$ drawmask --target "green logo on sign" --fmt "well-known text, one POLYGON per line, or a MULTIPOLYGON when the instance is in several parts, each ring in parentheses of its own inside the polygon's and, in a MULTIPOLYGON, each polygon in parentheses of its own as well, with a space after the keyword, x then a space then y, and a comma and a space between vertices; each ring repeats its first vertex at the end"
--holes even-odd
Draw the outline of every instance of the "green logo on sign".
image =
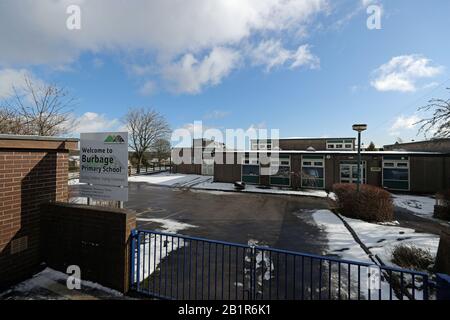
POLYGON ((115 143, 120 144, 125 143, 124 139, 119 135, 108 135, 104 142, 107 143, 111 143, 111 144, 115 143))

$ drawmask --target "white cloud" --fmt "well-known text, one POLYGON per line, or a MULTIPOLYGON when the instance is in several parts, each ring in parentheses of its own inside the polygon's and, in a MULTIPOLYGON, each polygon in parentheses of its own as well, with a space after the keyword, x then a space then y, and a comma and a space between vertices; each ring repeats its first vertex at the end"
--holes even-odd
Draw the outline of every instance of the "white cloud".
POLYGON ((157 89, 157 86, 155 82, 150 80, 144 83, 139 90, 139 93, 142 95, 146 96, 151 95, 155 93, 157 89))
POLYGON ((295 68, 303 66, 306 66, 312 69, 318 68, 320 65, 320 60, 317 56, 313 55, 310 51, 310 46, 308 45, 303 45, 299 47, 298 47, 297 51, 291 57, 293 61, 290 67, 291 68, 295 68))
POLYGON ((42 63, 71 61, 84 50, 96 51, 104 49, 119 48, 127 51, 136 49, 155 50, 161 53, 177 55, 189 51, 197 51, 239 42, 256 32, 294 30, 308 23, 311 17, 327 9, 327 0, 192 0, 188 2, 181 0, 136 0, 125 3, 121 0, 99 0, 95 1, 69 0, 56 1, 52 0, 42 0, 38 2, 33 0, 3 0, 0 6, 0 37, 2 41, 2 49, 0 53, 0 63, 10 62, 42 63), (66 9, 69 4, 78 4, 81 9, 81 30, 71 31, 66 28, 66 9))
POLYGON ((30 72, 24 69, 2 69, 0 72, 0 98, 3 99, 11 97, 14 93, 14 88, 19 91, 25 84, 25 76, 31 77, 30 72))
POLYGON ((280 40, 271 39, 263 41, 257 46, 251 50, 250 57, 254 65, 263 65, 266 67, 266 71, 270 71, 274 67, 282 66, 289 63, 290 68, 295 68, 305 66, 312 68, 315 68, 319 66, 320 62, 319 58, 313 55, 310 51, 309 45, 300 45, 296 51, 292 51, 284 48, 280 40))
MULTIPOLYGON (((134 70, 142 75, 150 70, 167 77, 172 85, 172 89, 178 92, 197 93, 205 86, 217 84, 233 69, 235 60, 229 54, 242 55, 241 45, 245 42, 252 42, 254 38, 261 39, 279 37, 305 30, 311 25, 315 16, 329 9, 328 0, 189 0, 136 0, 126 3, 121 0, 98 0, 94 1, 74 0, 42 0, 38 1, 30 0, 17 1, 13 0, 2 0, 0 4, 0 38, 2 42, 0 53, 0 65, 8 66, 13 64, 32 65, 49 65, 56 67, 72 63, 83 53, 90 52, 98 54, 114 50, 127 56, 136 55, 145 57, 141 63, 144 67, 135 66, 134 70), (66 27, 66 9, 69 4, 78 4, 81 9, 81 30, 70 31, 66 27), (217 57, 215 55, 228 51, 227 56, 217 57)), ((306 47, 295 53, 290 52, 291 67, 312 63, 306 47)))
POLYGON ((394 57, 387 63, 374 70, 371 85, 379 91, 388 91, 413 92, 417 90, 417 82, 422 79, 435 77, 443 72, 443 66, 433 66, 431 60, 421 55, 414 54, 412 55, 405 55, 394 57))
POLYGON ((212 50, 209 55, 203 58, 200 62, 191 54, 186 54, 177 62, 168 66, 162 71, 164 79, 167 80, 168 84, 170 90, 177 93, 199 93, 203 86, 213 86, 219 84, 223 77, 227 76, 239 61, 240 57, 238 52, 227 48, 217 47, 212 50))
POLYGON ((416 124, 422 119, 416 115, 407 116, 401 115, 394 120, 389 130, 391 136, 398 136, 403 132, 407 131, 408 130, 413 130, 417 129, 417 125, 416 124))
POLYGON ((93 132, 111 131, 118 130, 121 122, 117 119, 108 119, 105 114, 100 114, 92 112, 86 112, 80 117, 76 119, 77 124, 75 128, 73 129, 74 133, 93 132))

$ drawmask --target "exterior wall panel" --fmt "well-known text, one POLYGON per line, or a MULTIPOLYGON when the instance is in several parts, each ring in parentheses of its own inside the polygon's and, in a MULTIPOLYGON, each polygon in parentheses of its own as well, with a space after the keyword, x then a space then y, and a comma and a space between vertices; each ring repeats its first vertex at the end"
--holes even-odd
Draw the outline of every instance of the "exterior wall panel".
POLYGON ((422 193, 434 193, 440 191, 444 189, 444 169, 445 159, 438 157, 410 157, 410 184, 411 192, 422 193))

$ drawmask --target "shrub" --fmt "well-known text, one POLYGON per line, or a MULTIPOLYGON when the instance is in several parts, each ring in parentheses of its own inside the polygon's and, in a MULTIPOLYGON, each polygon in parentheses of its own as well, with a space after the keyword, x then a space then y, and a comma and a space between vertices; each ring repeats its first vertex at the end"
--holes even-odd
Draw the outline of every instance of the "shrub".
POLYGON ((424 271, 431 271, 434 261, 433 257, 430 252, 430 251, 415 247, 414 245, 396 245, 392 251, 392 262, 399 266, 403 268, 424 271))
POLYGON ((345 216, 352 218, 361 219, 370 222, 379 222, 392 221, 394 216, 394 212, 392 200, 390 193, 383 189, 374 186, 361 184, 359 194, 356 190, 356 184, 335 184, 333 187, 333 191, 336 195, 339 212, 345 216))

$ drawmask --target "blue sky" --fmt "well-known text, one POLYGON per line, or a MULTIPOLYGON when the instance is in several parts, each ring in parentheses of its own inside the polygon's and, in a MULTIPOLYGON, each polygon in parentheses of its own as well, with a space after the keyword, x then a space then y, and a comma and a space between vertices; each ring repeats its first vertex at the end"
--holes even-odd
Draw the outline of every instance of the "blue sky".
POLYGON ((0 5, 0 98, 9 98, 11 84, 20 85, 20 75, 27 74, 40 81, 56 83, 67 87, 78 100, 74 114, 82 120, 73 135, 85 131, 117 130, 123 125, 119 122, 129 107, 151 107, 163 114, 173 128, 189 127, 196 120, 202 120, 205 127, 232 128, 279 128, 281 137, 298 136, 354 136, 350 126, 358 121, 368 123, 368 129, 364 134, 365 144, 372 140, 378 145, 395 142, 399 137, 405 141, 421 138, 414 123, 424 116, 415 111, 433 97, 448 97, 446 87, 450 87, 450 44, 448 40, 450 2, 446 0, 410 1, 343 0, 339 1, 313 0, 253 0, 131 1, 126 8, 115 0, 108 2, 108 10, 98 1, 3 1, 0 5), (68 4, 77 4, 81 11, 81 30, 66 30, 68 4), (368 30, 366 22, 369 16, 366 10, 372 4, 381 9, 381 30, 368 30))

